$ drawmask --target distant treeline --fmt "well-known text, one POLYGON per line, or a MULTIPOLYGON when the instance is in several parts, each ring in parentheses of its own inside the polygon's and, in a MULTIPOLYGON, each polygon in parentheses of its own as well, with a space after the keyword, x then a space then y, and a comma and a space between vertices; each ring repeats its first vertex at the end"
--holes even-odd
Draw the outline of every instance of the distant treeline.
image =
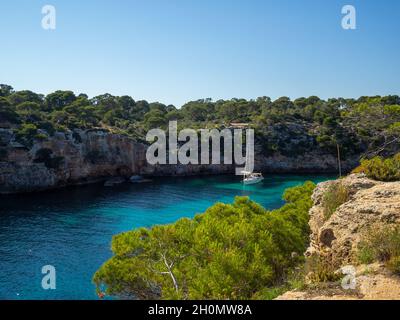
POLYGON ((393 154, 398 150, 400 131, 400 97, 396 95, 364 97, 353 99, 336 98, 324 100, 314 96, 292 100, 284 96, 273 101, 265 96, 253 100, 237 99, 212 101, 211 98, 188 102, 179 109, 172 105, 167 105, 157 102, 150 103, 144 100, 136 101, 129 96, 116 96, 105 94, 90 98, 85 94, 76 95, 71 91, 57 91, 46 96, 26 90, 18 91, 7 85, 0 85, 0 127, 14 129, 21 143, 29 145, 36 139, 46 139, 57 131, 94 128, 103 128, 112 132, 128 135, 142 141, 150 128, 167 128, 169 120, 178 120, 179 128, 219 128, 228 127, 233 123, 248 123, 256 132, 257 146, 260 152, 267 154, 276 153, 287 155, 303 154, 311 150, 320 150, 327 153, 335 153, 337 144, 341 147, 343 156, 356 154, 361 155, 393 154))

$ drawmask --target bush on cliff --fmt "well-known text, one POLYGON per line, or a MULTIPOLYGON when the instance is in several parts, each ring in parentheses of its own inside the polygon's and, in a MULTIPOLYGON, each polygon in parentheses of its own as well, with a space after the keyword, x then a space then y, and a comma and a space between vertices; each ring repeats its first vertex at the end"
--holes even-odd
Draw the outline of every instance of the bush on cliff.
POLYGON ((44 134, 39 132, 37 126, 33 124, 29 123, 28 124, 24 124, 16 131, 16 135, 17 141, 24 145, 28 147, 32 146, 33 142, 36 140, 44 140, 48 137, 44 134))
POLYGON ((324 212, 324 216, 326 220, 330 218, 332 214, 336 211, 337 208, 348 200, 349 196, 349 192, 347 188, 340 181, 331 185, 325 193, 322 199, 322 204, 324 212))
POLYGON ((304 266, 302 272, 303 272, 304 280, 308 285, 314 285, 319 283, 330 282, 336 282, 342 278, 341 274, 337 274, 337 265, 332 259, 332 257, 314 254, 307 258, 304 266))
POLYGON ((368 264, 374 261, 384 262, 388 269, 400 275, 400 226, 386 226, 381 228, 368 230, 359 245, 358 255, 358 259, 360 263, 368 264))
POLYGON ((0 123, 5 122, 18 123, 19 121, 19 116, 12 107, 8 101, 8 100, 2 97, 0 97, 0 123))
POLYGON ((233 204, 218 203, 209 208, 205 213, 197 215, 192 219, 181 219, 173 224, 154 227, 150 229, 141 228, 115 236, 112 242, 113 257, 104 264, 96 273, 93 279, 99 290, 106 289, 106 294, 144 299, 233 299, 270 298, 276 290, 271 287, 281 282, 290 270, 303 260, 302 254, 307 246, 309 234, 308 221, 308 212, 312 204, 310 197, 315 185, 310 181, 301 186, 289 189, 285 192, 284 199, 288 202, 278 210, 268 211, 245 197, 237 197, 233 204))
POLYGON ((375 180, 384 181, 395 181, 400 180, 400 153, 399 153, 393 157, 385 159, 381 157, 375 157, 371 159, 367 160, 362 160, 360 166, 353 171, 355 173, 364 173, 370 178, 375 180))

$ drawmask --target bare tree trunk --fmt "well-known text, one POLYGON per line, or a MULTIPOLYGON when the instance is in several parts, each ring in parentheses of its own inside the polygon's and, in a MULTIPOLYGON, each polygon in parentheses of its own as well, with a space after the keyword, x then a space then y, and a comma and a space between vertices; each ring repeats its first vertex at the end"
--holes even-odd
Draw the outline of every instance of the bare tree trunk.
POLYGON ((174 287, 177 293, 179 290, 179 289, 177 281, 175 276, 172 271, 172 268, 174 264, 173 261, 170 265, 168 262, 165 256, 165 254, 163 254, 161 255, 164 263, 168 271, 166 272, 162 272, 162 274, 166 274, 170 275, 171 278, 173 282, 174 287))
POLYGON ((339 177, 343 177, 342 176, 341 162, 340 149, 339 145, 337 142, 337 149, 338 161, 339 177))

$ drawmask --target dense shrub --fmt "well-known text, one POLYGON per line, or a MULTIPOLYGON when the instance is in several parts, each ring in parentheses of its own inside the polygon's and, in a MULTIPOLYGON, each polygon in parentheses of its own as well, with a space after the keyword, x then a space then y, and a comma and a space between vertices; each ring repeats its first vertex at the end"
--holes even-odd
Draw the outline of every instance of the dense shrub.
POLYGON ((0 96, 0 123, 5 122, 18 123, 19 121, 19 117, 18 112, 17 114, 10 105, 9 101, 3 97, 0 96))
POLYGON ((375 180, 384 181, 393 181, 400 180, 400 153, 393 157, 385 159, 381 157, 375 157, 369 160, 362 160, 360 166, 352 171, 355 173, 364 173, 370 178, 375 180))
POLYGON ((38 130, 37 126, 33 124, 27 123, 28 124, 23 124, 16 132, 16 137, 18 141, 22 144, 26 146, 30 146, 32 145, 34 140, 38 134, 38 130))
POLYGON ((322 203, 324 214, 326 220, 330 218, 330 217, 336 210, 339 206, 348 201, 349 195, 348 189, 343 185, 344 184, 340 181, 330 185, 327 190, 323 196, 322 203))
POLYGON ((368 264, 374 261, 384 262, 389 269, 394 272, 400 274, 400 226, 386 226, 384 227, 371 229, 366 232, 358 248, 358 259, 360 263, 368 264))
POLYGON ((330 282, 334 282, 339 280, 343 276, 335 271, 337 271, 337 265, 332 261, 331 257, 327 256, 313 255, 307 258, 305 265, 305 275, 308 282, 315 284, 315 283, 330 282))
POLYGON ((287 190, 283 197, 288 203, 281 208, 270 212, 245 197, 237 197, 233 204, 218 203, 209 208, 205 213, 197 215, 192 219, 181 219, 173 224, 154 227, 150 229, 143 228, 118 235, 113 238, 112 245, 114 256, 99 269, 93 277, 98 290, 106 289, 107 294, 145 299, 153 298, 172 299, 243 299, 272 297, 277 291, 273 289, 294 266, 303 261, 303 253, 307 245, 309 236, 308 219, 308 212, 312 204, 310 197, 315 185, 309 181, 305 185, 287 190))

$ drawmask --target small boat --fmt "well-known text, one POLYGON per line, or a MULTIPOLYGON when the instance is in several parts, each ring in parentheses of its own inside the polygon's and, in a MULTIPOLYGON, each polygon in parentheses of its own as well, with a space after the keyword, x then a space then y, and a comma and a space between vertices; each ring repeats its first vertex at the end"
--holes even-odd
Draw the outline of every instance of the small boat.
POLYGON ((143 180, 143 177, 139 175, 134 175, 130 177, 130 181, 133 182, 139 182, 143 180))
POLYGON ((260 173, 256 173, 252 171, 254 167, 254 146, 251 149, 250 146, 246 141, 246 164, 244 168, 244 171, 242 171, 243 177, 243 184, 247 185, 254 184, 261 182, 264 178, 262 174, 260 173), (247 165, 250 163, 250 159, 253 159, 251 167, 247 165))
POLYGON ((105 187, 113 187, 117 185, 121 184, 126 181, 126 179, 122 177, 113 177, 115 178, 108 179, 104 184, 105 187))
POLYGON ((261 173, 256 173, 245 171, 243 171, 243 183, 246 185, 255 184, 260 182, 265 179, 261 173))

